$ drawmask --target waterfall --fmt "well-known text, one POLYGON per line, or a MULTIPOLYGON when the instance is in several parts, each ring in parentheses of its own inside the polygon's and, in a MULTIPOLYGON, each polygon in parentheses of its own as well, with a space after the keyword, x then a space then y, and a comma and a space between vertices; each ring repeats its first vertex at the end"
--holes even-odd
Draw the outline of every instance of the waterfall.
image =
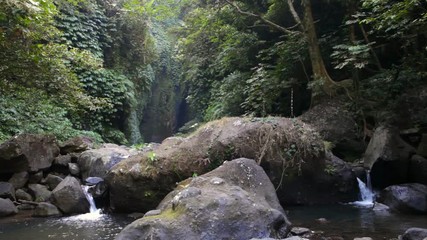
POLYGON ((89 193, 89 189, 94 186, 89 186, 83 185, 82 188, 85 195, 90 205, 90 212, 88 213, 79 215, 75 217, 76 219, 83 220, 95 220, 99 219, 102 215, 101 213, 101 209, 97 209, 92 195, 89 193))
POLYGON ((368 207, 373 206, 374 202, 374 199, 375 195, 372 189, 371 181, 370 176, 369 170, 367 170, 366 173, 367 182, 366 185, 363 181, 358 178, 357 178, 360 194, 360 200, 352 203, 355 205, 360 206, 364 206, 368 207))
POLYGON ((93 186, 88 186, 84 185, 83 188, 84 193, 90 205, 90 213, 95 213, 99 211, 96 207, 93 197, 89 192, 89 189, 93 186))

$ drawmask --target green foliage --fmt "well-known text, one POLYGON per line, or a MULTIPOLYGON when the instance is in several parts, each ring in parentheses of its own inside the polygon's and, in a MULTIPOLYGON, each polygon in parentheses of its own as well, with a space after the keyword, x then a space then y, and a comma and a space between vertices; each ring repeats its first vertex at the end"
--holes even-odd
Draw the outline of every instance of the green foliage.
POLYGON ((334 46, 334 52, 330 55, 334 59, 335 69, 342 69, 346 67, 352 69, 361 69, 368 65, 371 57, 370 54, 370 47, 375 43, 364 44, 359 41, 354 44, 350 45, 342 44, 334 46))
POLYGON ((53 134, 60 140, 66 140, 74 136, 84 135, 92 137, 101 143, 102 141, 99 135, 93 132, 82 131, 74 129, 72 124, 67 117, 67 111, 63 108, 58 106, 53 102, 49 98, 46 94, 41 91, 27 88, 22 88, 14 90, 13 94, 5 92, 1 92, 0 103, 0 142, 4 141, 12 136, 22 133, 53 134))

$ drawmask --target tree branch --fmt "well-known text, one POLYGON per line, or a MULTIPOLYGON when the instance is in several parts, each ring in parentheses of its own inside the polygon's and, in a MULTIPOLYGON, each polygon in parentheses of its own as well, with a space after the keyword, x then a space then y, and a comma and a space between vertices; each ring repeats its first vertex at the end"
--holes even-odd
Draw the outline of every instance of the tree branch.
POLYGON ((297 33, 296 31, 292 31, 277 24, 265 18, 260 15, 250 12, 244 11, 235 3, 229 0, 225 0, 225 2, 226 2, 234 8, 236 9, 236 11, 243 15, 244 15, 256 18, 260 20, 272 28, 284 33, 289 34, 293 34, 297 33))
POLYGON ((298 27, 299 25, 304 32, 304 25, 303 27, 302 22, 298 14, 295 9, 293 4, 293 0, 287 0, 287 1, 289 8, 290 11, 294 19, 297 24, 298 27))

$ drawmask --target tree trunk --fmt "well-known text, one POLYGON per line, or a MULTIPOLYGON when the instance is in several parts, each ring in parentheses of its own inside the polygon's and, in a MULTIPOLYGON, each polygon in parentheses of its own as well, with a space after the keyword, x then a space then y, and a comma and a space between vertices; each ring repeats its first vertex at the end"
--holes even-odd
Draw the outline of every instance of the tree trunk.
POLYGON ((319 46, 313 18, 311 4, 310 0, 302 0, 302 4, 304 9, 304 14, 303 25, 306 37, 307 37, 309 54, 310 55, 310 59, 312 66, 314 81, 321 81, 322 88, 325 93, 330 96, 334 95, 335 91, 336 83, 332 80, 327 71, 321 54, 319 46))

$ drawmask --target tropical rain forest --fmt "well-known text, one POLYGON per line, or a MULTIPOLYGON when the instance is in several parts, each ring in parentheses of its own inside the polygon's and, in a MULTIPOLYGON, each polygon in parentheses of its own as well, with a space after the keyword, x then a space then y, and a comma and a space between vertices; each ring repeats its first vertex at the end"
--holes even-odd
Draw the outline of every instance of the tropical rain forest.
POLYGON ((427 2, 423 0, 0 0, 0 239, 115 239, 119 240, 166 239, 211 240, 224 239, 323 239, 384 239, 427 240, 427 2))

